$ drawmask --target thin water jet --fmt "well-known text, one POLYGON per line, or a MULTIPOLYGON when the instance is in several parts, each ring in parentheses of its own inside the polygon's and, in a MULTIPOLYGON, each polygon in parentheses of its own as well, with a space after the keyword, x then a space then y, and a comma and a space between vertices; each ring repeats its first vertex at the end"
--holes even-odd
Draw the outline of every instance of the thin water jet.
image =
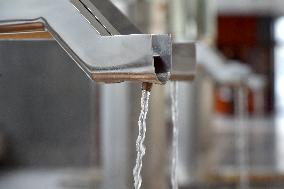
POLYGON ((240 177, 239 184, 239 188, 242 189, 248 189, 249 187, 249 167, 248 160, 249 156, 248 147, 248 131, 247 126, 245 122, 245 118, 247 117, 246 102, 247 104, 247 92, 245 88, 241 86, 236 88, 235 97, 235 103, 236 101, 235 110, 237 118, 236 133, 236 144, 238 156, 239 172, 240 177))
POLYGON ((141 106, 141 110, 139 118, 138 123, 139 128, 138 135, 136 142, 136 149, 137 153, 136 164, 133 170, 134 184, 134 188, 136 189, 140 189, 142 182, 141 172, 142 168, 143 161, 143 157, 145 154, 146 149, 144 145, 144 142, 146 134, 146 128, 147 130, 146 124, 146 120, 148 111, 148 107, 150 95, 151 87, 152 89, 152 84, 148 83, 143 83, 142 88, 141 106))
POLYGON ((171 83, 171 108, 173 132, 172 135, 172 153, 171 172, 171 181, 172 189, 178 189, 177 173, 177 169, 178 151, 178 141, 179 129, 177 124, 178 112, 177 105, 178 107, 177 97, 178 85, 176 81, 175 81, 171 83))

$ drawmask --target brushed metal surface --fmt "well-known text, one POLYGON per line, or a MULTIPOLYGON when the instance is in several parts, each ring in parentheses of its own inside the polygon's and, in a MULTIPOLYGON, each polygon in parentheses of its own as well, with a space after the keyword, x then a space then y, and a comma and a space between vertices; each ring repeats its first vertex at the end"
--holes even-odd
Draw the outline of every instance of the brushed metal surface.
MULTIPOLYGON (((157 35, 145 34, 125 35, 103 36, 95 28, 101 26, 98 22, 94 26, 82 12, 88 12, 90 17, 97 19, 93 12, 88 10, 94 10, 95 5, 83 3, 81 7, 77 7, 68 0, 55 1, 49 0, 44 0, 40 1, 34 0, 25 0, 23 1, 15 0, 1 2, 0 11, 0 25, 16 24, 15 23, 21 24, 39 22, 43 23, 47 29, 57 41, 87 75, 93 79, 97 79, 92 75, 100 74, 100 81, 113 82, 119 82, 129 80, 152 82, 161 84, 166 82, 169 79, 171 66, 171 37, 168 35, 157 35), (161 57, 160 66, 156 67, 154 56, 161 57), (142 74, 145 77, 136 77, 142 74), (110 72, 112 77, 108 78, 110 72), (114 77, 118 73, 118 78, 114 77)), ((107 20, 100 14, 101 22, 107 20)))

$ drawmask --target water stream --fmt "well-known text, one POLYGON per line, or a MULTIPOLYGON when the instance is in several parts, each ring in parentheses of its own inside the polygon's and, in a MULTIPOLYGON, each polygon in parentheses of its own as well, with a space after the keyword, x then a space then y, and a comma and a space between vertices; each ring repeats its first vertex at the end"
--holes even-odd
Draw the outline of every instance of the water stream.
POLYGON ((178 137, 179 131, 177 121, 178 116, 178 112, 177 105, 178 107, 177 96, 178 86, 177 82, 172 82, 171 85, 171 105, 172 123, 173 128, 172 143, 172 149, 171 176, 171 181, 172 189, 178 189, 177 174, 177 168, 178 150, 178 137))
POLYGON ((238 87, 236 91, 235 98, 236 106, 235 104, 237 118, 236 133, 236 141, 238 158, 239 170, 240 177, 239 184, 239 188, 242 189, 248 189, 249 187, 249 167, 248 160, 249 156, 248 149, 248 130, 247 126, 245 122, 245 118, 247 117, 247 109, 246 111, 247 97, 246 91, 247 90, 242 87, 238 87))
POLYGON ((137 153, 136 164, 133 170, 134 184, 134 188, 136 189, 140 189, 142 182, 141 172, 142 168, 142 164, 143 156, 145 155, 145 151, 146 149, 144 145, 144 143, 146 132, 146 119, 148 110, 148 106, 149 102, 150 92, 145 90, 142 90, 141 105, 141 110, 138 123, 139 129, 139 133, 136 142, 136 149, 137 153))

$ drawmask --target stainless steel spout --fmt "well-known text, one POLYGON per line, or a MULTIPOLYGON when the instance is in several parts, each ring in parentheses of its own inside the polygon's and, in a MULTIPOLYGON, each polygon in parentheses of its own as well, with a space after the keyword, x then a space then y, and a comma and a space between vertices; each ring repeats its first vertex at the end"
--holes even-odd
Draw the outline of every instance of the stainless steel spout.
POLYGON ((62 0, 58 1, 48 0, 11 0, 1 2, 0 11, 0 25, 11 25, 38 23, 42 23, 60 45, 82 69, 89 77, 96 81, 103 82, 139 81, 163 84, 170 78, 172 46, 170 35, 156 35, 146 34, 122 35, 116 27, 111 24, 108 20, 96 7, 92 2, 85 0, 62 0))
MULTIPOLYGON (((174 43, 172 46, 172 64, 171 75, 170 80, 177 81, 192 81, 195 75, 196 57, 196 44, 193 42, 187 42, 183 43, 174 43)), ((92 8, 90 1, 96 6, 91 9, 94 14, 99 10, 101 14, 97 14, 97 17, 101 17, 102 15, 108 20, 103 24, 107 26, 112 25, 114 29, 110 29, 109 33, 117 33, 125 35, 133 34, 134 33, 139 34, 143 33, 132 23, 108 0, 80 0, 92 8)))

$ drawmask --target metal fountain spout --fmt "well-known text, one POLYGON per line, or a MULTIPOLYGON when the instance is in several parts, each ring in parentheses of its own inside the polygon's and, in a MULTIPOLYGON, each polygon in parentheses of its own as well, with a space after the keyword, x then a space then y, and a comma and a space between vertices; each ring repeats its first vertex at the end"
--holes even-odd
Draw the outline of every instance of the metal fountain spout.
MULTIPOLYGON (((195 78, 196 64, 196 44, 193 42, 185 42, 181 43, 172 43, 172 63, 170 81, 191 81, 195 78)), ((124 15, 108 0, 90 0, 95 4, 97 8, 106 19, 115 27, 117 32, 123 35, 136 34, 143 34, 135 25, 130 22, 128 18, 124 15)), ((80 0, 86 2, 88 0, 80 0)))
MULTIPOLYGON (((172 43, 172 63, 170 81, 185 81, 190 82, 195 78, 196 64, 196 46, 195 42, 185 42, 181 43, 172 43)), ((108 0, 91 0, 96 6, 109 22, 115 27, 117 32, 123 35, 136 34, 143 34, 134 24, 130 22, 128 18, 124 15, 108 0)), ((80 0, 86 2, 88 0, 80 0)))
MULTIPOLYGON (((11 0, 1 2, 0 11, 0 28, 16 29, 18 25, 43 25, 45 29, 49 32, 61 46, 72 58, 83 71, 92 79, 96 81, 110 83, 128 81, 137 81, 164 84, 170 77, 172 53, 172 44, 170 35, 161 35, 143 34, 131 32, 132 35, 121 32, 122 25, 106 16, 104 12, 100 12, 96 5, 97 1, 81 0, 60 0, 56 1, 52 0, 11 0)), ((113 8, 113 5, 109 7, 113 8)))

